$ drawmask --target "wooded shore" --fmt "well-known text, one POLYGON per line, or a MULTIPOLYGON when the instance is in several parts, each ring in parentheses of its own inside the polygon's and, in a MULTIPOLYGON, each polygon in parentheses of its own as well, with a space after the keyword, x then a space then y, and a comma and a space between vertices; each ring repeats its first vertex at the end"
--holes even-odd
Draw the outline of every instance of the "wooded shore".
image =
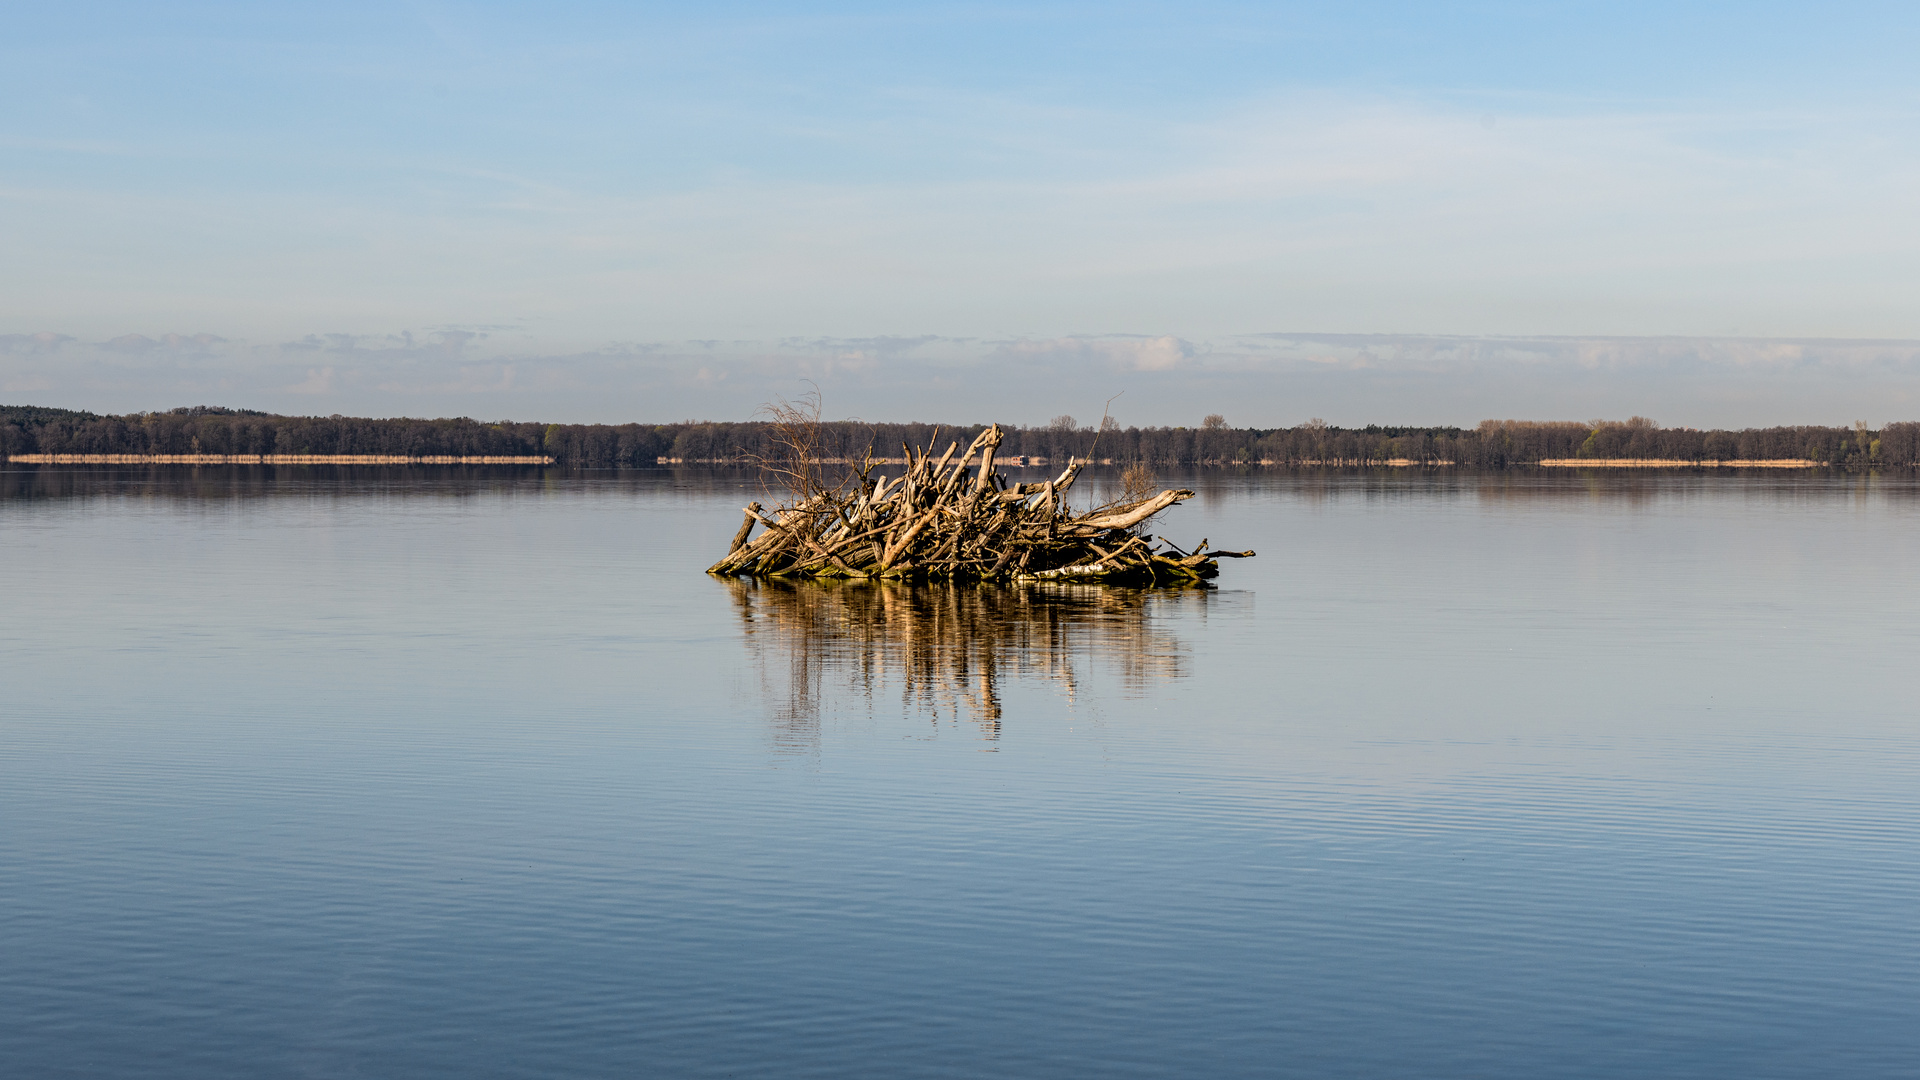
MULTIPOLYGON (((1192 427, 1125 427, 1109 422, 1085 426, 1064 415, 1045 426, 1002 425, 1005 459, 1051 465, 1073 458, 1113 464, 1286 466, 1507 467, 1576 461, 1596 468, 1600 462, 1655 461, 1714 467, 1802 467, 1755 462, 1805 462, 1820 466, 1920 466, 1920 422, 1705 430, 1662 426, 1640 416, 1624 421, 1484 421, 1474 427, 1372 425, 1350 428, 1313 421, 1286 428, 1237 428, 1215 415, 1192 427)), ((562 467, 650 466, 675 463, 752 464, 773 453, 774 426, 767 421, 584 425, 445 418, 294 417, 208 406, 111 416, 36 406, 0 406, 0 457, 31 461, 40 456, 105 455, 231 461, 299 457, 405 458, 409 463, 451 458, 546 459, 562 467)), ((821 422, 821 458, 857 459, 867 451, 928 444, 936 430, 970 441, 988 424, 821 422)))

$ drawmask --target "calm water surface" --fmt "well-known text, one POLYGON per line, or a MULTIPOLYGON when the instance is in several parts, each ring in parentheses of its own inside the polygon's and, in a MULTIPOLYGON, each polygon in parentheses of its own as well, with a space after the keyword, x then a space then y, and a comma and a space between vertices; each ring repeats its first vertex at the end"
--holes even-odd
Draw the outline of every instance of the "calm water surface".
POLYGON ((1205 594, 1072 589, 751 586, 703 577, 757 487, 731 472, 300 469, 16 470, 0 484, 0 1073, 38 1077, 1916 1076, 1920 1068, 1920 485, 1914 475, 1638 475, 1218 472, 1171 478, 1202 492, 1163 521, 1170 538, 1258 549, 1205 594))

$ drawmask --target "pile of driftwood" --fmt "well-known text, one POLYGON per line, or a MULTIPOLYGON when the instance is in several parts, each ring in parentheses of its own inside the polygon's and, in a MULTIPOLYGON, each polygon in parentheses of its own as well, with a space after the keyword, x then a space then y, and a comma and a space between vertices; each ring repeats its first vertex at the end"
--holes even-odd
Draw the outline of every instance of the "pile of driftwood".
POLYGON ((1207 551, 1204 539, 1191 553, 1139 530, 1153 516, 1195 494, 1187 490, 1163 490, 1074 513, 1064 499, 1086 461, 1073 460, 1056 478, 1040 483, 1010 483, 994 466, 994 453, 1004 437, 996 424, 985 431, 956 459, 957 441, 940 456, 909 449, 906 473, 894 478, 875 476, 871 459, 854 467, 845 483, 829 488, 809 481, 786 506, 769 513, 751 502, 727 556, 708 569, 711 574, 756 577, 853 577, 1100 582, 1148 586, 1195 586, 1218 574, 1218 557, 1251 557, 1254 552, 1207 551))

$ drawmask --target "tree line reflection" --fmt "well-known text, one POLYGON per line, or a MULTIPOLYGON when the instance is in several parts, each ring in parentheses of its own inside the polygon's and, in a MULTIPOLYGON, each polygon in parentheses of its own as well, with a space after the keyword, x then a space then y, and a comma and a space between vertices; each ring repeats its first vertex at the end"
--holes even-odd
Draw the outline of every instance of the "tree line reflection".
POLYGON ((985 740, 998 740, 1005 714, 1004 693, 1014 680, 1040 680, 1071 703, 1078 700, 1096 680, 1114 679, 1123 693, 1142 694, 1153 684, 1187 675, 1191 652, 1164 617, 1175 609, 1204 608, 1215 594, 1204 590, 1140 590, 1093 586, 875 581, 761 581, 727 580, 743 624, 745 645, 776 726, 776 740, 785 750, 804 751, 817 747, 821 717, 841 699, 868 713, 890 712, 896 700, 903 714, 937 725, 964 720, 976 724, 985 740))

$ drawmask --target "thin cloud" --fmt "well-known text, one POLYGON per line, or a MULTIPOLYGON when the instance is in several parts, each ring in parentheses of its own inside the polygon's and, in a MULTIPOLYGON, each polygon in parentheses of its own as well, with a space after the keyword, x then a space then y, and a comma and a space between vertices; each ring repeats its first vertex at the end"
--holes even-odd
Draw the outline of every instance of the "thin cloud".
POLYGON ((204 353, 214 346, 225 344, 227 339, 207 333, 188 335, 173 333, 162 334, 156 337, 136 333, 118 336, 101 343, 102 347, 115 352, 137 354, 161 351, 204 353))
POLYGON ((321 368, 311 368, 307 370, 305 379, 301 382, 284 387, 283 392, 304 395, 325 395, 335 392, 337 371, 333 366, 321 368))
POLYGON ((1193 344, 1171 335, 1152 337, 1117 335, 1010 341, 997 344, 997 354, 1010 359, 1056 363, 1089 362, 1103 367, 1139 371, 1169 371, 1189 364, 1194 358, 1196 350, 1193 344))
POLYGON ((1881 340, 1643 337, 1372 335, 1273 332, 1208 339, 1172 334, 1086 334, 968 341, 937 335, 772 341, 652 341, 552 352, 478 339, 398 332, 384 335, 318 334, 294 342, 262 343, 215 334, 199 353, 170 352, 163 335, 142 335, 139 350, 57 334, 15 336, 0 353, 0 388, 51 404, 101 411, 136 411, 188 400, 270 410, 385 415, 496 415, 558 420, 650 421, 692 416, 739 419, 804 380, 819 386, 832 413, 886 419, 1039 423, 1060 412, 1079 414, 1115 392, 1128 391, 1126 423, 1195 423, 1207 413, 1226 412, 1240 424, 1279 425, 1321 415, 1337 423, 1473 423, 1490 416, 1657 415, 1670 424, 1720 425, 1903 419, 1920 396, 1920 341, 1881 340))
POLYGON ((48 332, 0 335, 0 353, 11 354, 43 354, 57 352, 65 345, 77 340, 74 336, 48 332))

